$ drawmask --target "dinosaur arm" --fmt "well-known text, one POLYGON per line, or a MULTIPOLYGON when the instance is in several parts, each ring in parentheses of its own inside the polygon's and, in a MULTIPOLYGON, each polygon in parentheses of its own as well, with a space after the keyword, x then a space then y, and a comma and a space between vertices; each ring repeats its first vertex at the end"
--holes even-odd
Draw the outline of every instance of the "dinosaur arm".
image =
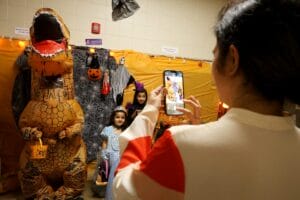
POLYGON ((68 138, 72 138, 75 135, 81 135, 84 122, 84 118, 83 113, 80 106, 77 102, 74 102, 73 107, 76 112, 76 119, 73 124, 67 127, 63 130, 59 132, 59 136, 58 134, 59 139, 62 139, 66 137, 68 138))
POLYGON ((21 130, 22 136, 24 140, 30 140, 37 139, 42 137, 42 132, 37 129, 39 128, 35 127, 23 127, 21 130))

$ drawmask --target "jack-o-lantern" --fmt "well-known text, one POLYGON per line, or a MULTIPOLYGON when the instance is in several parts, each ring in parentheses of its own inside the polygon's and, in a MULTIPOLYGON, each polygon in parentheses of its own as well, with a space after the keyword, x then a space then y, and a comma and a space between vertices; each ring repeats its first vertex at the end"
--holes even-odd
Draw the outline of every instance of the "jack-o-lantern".
POLYGON ((95 54, 89 55, 88 53, 87 61, 87 65, 89 68, 87 73, 88 75, 88 79, 93 81, 100 80, 102 75, 102 74, 99 63, 97 54, 95 54))
POLYGON ((88 76, 89 80, 95 81, 96 80, 100 80, 102 73, 100 69, 101 68, 95 68, 97 69, 93 68, 89 68, 88 71, 88 76))

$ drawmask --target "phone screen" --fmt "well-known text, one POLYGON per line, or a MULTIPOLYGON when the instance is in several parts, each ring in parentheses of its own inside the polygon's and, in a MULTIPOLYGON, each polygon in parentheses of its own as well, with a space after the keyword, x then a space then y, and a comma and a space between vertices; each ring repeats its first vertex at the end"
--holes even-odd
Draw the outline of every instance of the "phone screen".
POLYGON ((183 100, 184 96, 183 91, 183 74, 181 71, 167 70, 165 71, 164 72, 164 85, 167 90, 167 94, 165 97, 165 104, 166 114, 169 115, 179 115, 183 114, 183 113, 176 110, 177 107, 184 107, 184 103, 183 100))

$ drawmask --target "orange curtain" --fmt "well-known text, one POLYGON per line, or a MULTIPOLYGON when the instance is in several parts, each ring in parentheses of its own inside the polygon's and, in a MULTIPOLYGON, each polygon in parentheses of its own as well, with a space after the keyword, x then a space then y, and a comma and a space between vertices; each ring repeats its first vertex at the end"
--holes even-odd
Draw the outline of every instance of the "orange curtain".
POLYGON ((15 62, 17 58, 22 52, 27 44, 27 42, 12 39, 0 38, 0 87, 1 85, 0 94, 0 147, 1 169, 1 177, 2 177, 0 182, 2 191, 0 193, 14 189, 17 185, 17 179, 16 175, 18 168, 19 159, 19 155, 23 145, 23 142, 18 129, 15 122, 12 109, 12 95, 13 85, 16 77, 18 73, 18 70, 15 65, 15 62))

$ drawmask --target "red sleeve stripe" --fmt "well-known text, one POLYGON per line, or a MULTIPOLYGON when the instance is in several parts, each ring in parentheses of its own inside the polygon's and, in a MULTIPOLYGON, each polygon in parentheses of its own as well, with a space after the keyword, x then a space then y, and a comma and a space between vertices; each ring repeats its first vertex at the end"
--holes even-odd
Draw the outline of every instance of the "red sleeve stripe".
POLYGON ((133 179, 137 194, 138 194, 139 199, 148 200, 159 200, 163 199, 168 200, 183 200, 184 198, 184 193, 179 192, 168 188, 164 187, 148 176, 142 172, 140 171, 135 170, 133 174, 133 179))
POLYGON ((167 130, 159 140, 154 144, 153 148, 149 154, 148 153, 147 159, 142 162, 140 166, 140 170, 157 182, 162 185, 170 189, 172 189, 178 192, 184 193, 185 189, 185 178, 184 167, 182 159, 179 151, 172 137, 170 132, 167 130))
POLYGON ((116 173, 121 169, 132 163, 145 160, 151 148, 151 138, 150 136, 146 136, 144 137, 140 137, 136 139, 129 141, 126 148, 123 153, 121 157, 120 162, 116 171, 116 173))

